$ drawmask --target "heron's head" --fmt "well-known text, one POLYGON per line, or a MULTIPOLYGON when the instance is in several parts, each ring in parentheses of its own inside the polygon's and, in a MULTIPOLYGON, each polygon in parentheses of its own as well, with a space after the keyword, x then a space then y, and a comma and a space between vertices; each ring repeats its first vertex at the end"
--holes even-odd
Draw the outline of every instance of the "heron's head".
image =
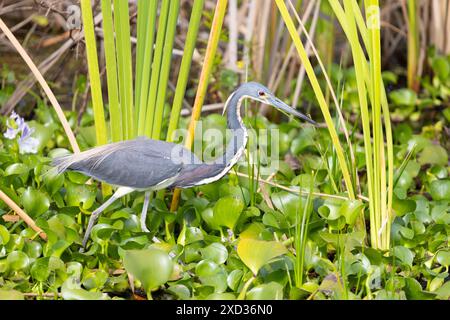
POLYGON ((317 123, 308 117, 287 104, 276 97, 268 88, 263 85, 259 83, 254 82, 250 82, 241 85, 238 90, 242 96, 246 96, 254 100, 265 104, 270 105, 283 112, 297 117, 302 119, 314 125, 317 125, 317 123))

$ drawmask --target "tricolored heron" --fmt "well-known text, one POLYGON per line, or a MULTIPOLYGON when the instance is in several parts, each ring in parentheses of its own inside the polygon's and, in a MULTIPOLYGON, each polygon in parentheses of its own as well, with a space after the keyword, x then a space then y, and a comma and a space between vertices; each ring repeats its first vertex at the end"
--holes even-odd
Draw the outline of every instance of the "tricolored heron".
POLYGON ((82 244, 85 247, 95 221, 101 213, 116 200, 134 191, 145 191, 145 197, 141 217, 141 228, 146 231, 145 222, 151 191, 169 188, 187 188, 210 183, 219 180, 236 164, 245 149, 248 138, 247 132, 240 115, 240 109, 243 99, 249 98, 274 107, 284 112, 295 116, 315 125, 317 124, 308 117, 289 106, 274 96, 269 89, 259 83, 251 82, 243 84, 234 92, 230 96, 224 105, 224 114, 227 110, 227 127, 232 131, 232 139, 229 143, 223 156, 210 163, 205 163, 200 160, 190 151, 179 145, 162 141, 141 137, 131 140, 104 145, 73 155, 56 158, 53 162, 59 173, 68 170, 78 171, 95 179, 118 187, 114 194, 104 203, 92 213, 82 244))

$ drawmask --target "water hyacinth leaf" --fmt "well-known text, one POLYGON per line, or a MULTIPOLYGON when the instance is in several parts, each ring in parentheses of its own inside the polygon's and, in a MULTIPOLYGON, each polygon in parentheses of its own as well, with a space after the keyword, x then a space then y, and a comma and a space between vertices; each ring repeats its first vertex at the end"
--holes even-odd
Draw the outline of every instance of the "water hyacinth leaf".
POLYGON ((237 252, 240 258, 245 264, 253 273, 255 275, 257 275, 261 267, 268 263, 272 259, 288 252, 285 246, 279 242, 275 241, 265 241, 252 239, 246 238, 248 239, 241 239, 238 244, 237 248, 237 252))
POLYGON ((218 264, 213 261, 209 260, 203 260, 199 262, 195 269, 196 274, 200 280, 203 285, 208 286, 214 287, 214 292, 220 293, 226 290, 227 286, 227 274, 218 264))
POLYGON ((361 200, 348 200, 343 203, 339 209, 339 215, 345 217, 346 223, 349 225, 354 225, 358 216, 361 214, 361 210, 365 207, 361 200))
POLYGON ((412 265, 414 257, 414 253, 409 249, 402 246, 396 246, 392 248, 392 252, 395 258, 399 259, 401 263, 410 267, 412 267, 412 265))
POLYGON ((442 147, 438 145, 426 145, 423 150, 419 156, 419 162, 421 165, 428 164, 439 165, 446 166, 448 162, 448 154, 446 150, 442 147))
POLYGON ((295 222, 295 218, 298 210, 299 210, 299 204, 300 200, 298 196, 288 192, 282 191, 283 192, 273 193, 271 197, 273 204, 279 211, 284 213, 288 218, 291 222, 295 222))
POLYGON ((30 261, 28 256, 23 252, 19 251, 13 251, 7 256, 6 261, 10 270, 16 271, 24 269, 28 267, 30 261))
POLYGON ((390 97, 393 103, 398 106, 403 106, 407 107, 414 106, 417 102, 417 94, 413 91, 409 89, 400 89, 394 91, 390 93, 390 97))
POLYGON ((46 172, 43 176, 43 180, 48 192, 52 196, 57 192, 60 190, 64 183, 65 179, 64 175, 62 174, 58 174, 56 170, 51 170, 50 168, 50 170, 46 172))
POLYGON ((234 294, 228 292, 226 293, 214 293, 206 297, 206 300, 235 300, 236 298, 234 294))
POLYGON ((253 222, 243 231, 239 234, 240 239, 248 238, 253 239, 257 239, 259 238, 261 233, 265 230, 265 228, 264 224, 257 222, 253 222))
POLYGON ((191 294, 189 289, 184 285, 180 284, 176 284, 176 285, 171 286, 166 290, 170 293, 171 293, 181 300, 187 300, 191 298, 191 294))
POLYGON ((93 241, 100 244, 104 244, 108 242, 113 232, 114 232, 121 229, 119 228, 108 224, 100 223, 99 223, 92 228, 92 236, 91 236, 93 241))
POLYGON ((434 200, 450 200, 450 179, 445 179, 441 180, 436 180, 431 182, 430 187, 430 193, 434 200))
POLYGON ((28 257, 32 259, 36 259, 41 256, 42 252, 42 246, 39 242, 35 241, 29 241, 25 242, 24 252, 28 255, 28 257))
POLYGON ((222 264, 225 263, 228 257, 228 252, 225 246, 220 243, 216 242, 215 242, 206 247, 201 249, 201 254, 204 259, 208 259, 218 264, 222 264))
POLYGON ((48 268, 49 262, 50 257, 43 257, 38 259, 33 263, 33 264, 30 271, 32 277, 37 281, 42 282, 47 280, 50 275, 50 269, 48 268))
POLYGON ((229 196, 227 196, 218 200, 214 207, 213 211, 214 223, 220 226, 226 227, 230 229, 234 229, 235 225, 238 220, 241 213, 243 211, 244 205, 243 201, 241 199, 229 196))
POLYGON ((169 280, 173 269, 173 263, 168 254, 163 250, 151 248, 153 249, 137 250, 130 250, 125 252, 124 261, 124 266, 126 270, 140 281, 147 292, 149 292, 153 289, 156 288, 165 283, 169 280))
POLYGON ((61 292, 62 296, 64 300, 110 300, 109 296, 105 293, 88 291, 80 288, 67 288, 63 286, 61 292))
POLYGON ((82 281, 83 287, 90 291, 96 289, 101 289, 105 284, 108 279, 108 275, 109 276, 107 272, 103 270, 98 270, 96 271, 92 271, 88 273, 83 277, 82 281))
POLYGON ((80 206, 85 210, 91 208, 95 201, 96 196, 97 192, 97 187, 93 185, 75 184, 71 183, 67 183, 66 188, 67 192, 66 193, 65 200, 68 206, 80 206))
POLYGON ((3 176, 4 175, 5 177, 9 176, 14 175, 22 175, 27 174, 30 170, 30 168, 26 165, 22 163, 15 163, 10 165, 5 169, 3 176))
POLYGON ((416 210, 416 202, 413 200, 403 200, 398 198, 394 192, 393 201, 393 209, 396 215, 398 216, 402 216, 408 213, 413 212, 416 210))
POLYGON ((405 286, 403 289, 407 298, 410 300, 429 300, 435 297, 434 293, 427 292, 422 290, 422 288, 420 284, 416 279, 412 278, 405 278, 405 286))
POLYGON ((446 282, 440 287, 440 288, 436 290, 437 298, 443 300, 448 300, 450 297, 450 281, 446 282))
POLYGON ((237 291, 238 288, 244 274, 244 272, 243 271, 239 269, 234 269, 236 270, 231 271, 228 276, 227 279, 227 283, 230 289, 234 290, 232 291, 237 291))
POLYGON ((214 212, 213 208, 205 208, 207 209, 203 210, 201 214, 202 218, 210 228, 214 230, 218 230, 220 228, 216 223, 215 219, 214 218, 214 212))
POLYGON ((0 289, 0 300, 23 300, 25 299, 23 293, 19 291, 15 290, 0 289))
POLYGON ((10 234, 8 230, 5 226, 1 225, 0 226, 0 245, 4 245, 9 242, 10 238, 10 234))
POLYGON ((283 299, 283 286, 276 282, 271 282, 269 283, 260 285, 253 288, 248 292, 246 298, 249 300, 279 300, 283 299))
POLYGON ((50 205, 50 201, 46 194, 42 192, 31 187, 28 187, 25 191, 22 196, 22 204, 25 210, 30 216, 35 217, 39 216, 47 211, 50 205))
POLYGON ((435 257, 437 262, 443 266, 448 267, 450 264, 450 251, 448 250, 442 250, 438 252, 435 257))

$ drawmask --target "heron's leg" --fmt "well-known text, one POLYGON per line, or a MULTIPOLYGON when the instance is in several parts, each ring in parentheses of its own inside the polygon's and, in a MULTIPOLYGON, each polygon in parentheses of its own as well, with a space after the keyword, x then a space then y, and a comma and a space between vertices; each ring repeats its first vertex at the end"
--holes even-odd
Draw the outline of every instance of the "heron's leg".
POLYGON ((126 187, 121 187, 116 190, 116 191, 111 197, 92 213, 83 239, 82 245, 83 249, 86 245, 93 227, 99 215, 110 205, 116 200, 134 191, 133 189, 126 187))
POLYGON ((146 226, 146 220, 149 203, 150 201, 151 191, 146 191, 144 200, 143 207, 141 215, 141 230, 144 232, 150 232, 146 226))

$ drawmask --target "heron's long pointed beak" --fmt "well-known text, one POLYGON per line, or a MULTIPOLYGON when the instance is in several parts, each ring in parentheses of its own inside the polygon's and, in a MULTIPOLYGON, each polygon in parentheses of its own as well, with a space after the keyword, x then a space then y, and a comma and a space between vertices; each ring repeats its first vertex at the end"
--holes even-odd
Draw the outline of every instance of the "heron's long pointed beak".
POLYGON ((293 115, 306 121, 314 125, 314 126, 318 126, 318 123, 317 123, 313 120, 312 119, 293 108, 288 105, 279 99, 274 97, 270 97, 267 102, 276 108, 286 113, 293 115))

